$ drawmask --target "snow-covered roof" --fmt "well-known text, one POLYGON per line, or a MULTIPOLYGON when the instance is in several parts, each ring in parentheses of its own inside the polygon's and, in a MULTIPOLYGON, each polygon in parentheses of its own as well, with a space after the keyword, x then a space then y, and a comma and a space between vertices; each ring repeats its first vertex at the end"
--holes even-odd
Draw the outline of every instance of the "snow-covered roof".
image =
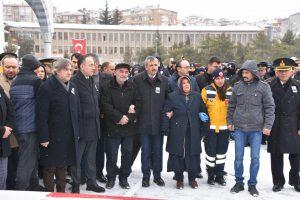
MULTIPOLYGON (((227 31, 248 31, 246 32, 253 31, 257 32, 262 30, 263 32, 264 28, 257 26, 242 25, 234 26, 148 26, 126 25, 104 25, 76 24, 53 24, 53 28, 56 29, 66 29, 89 30, 113 30, 136 31, 157 31, 155 30, 164 31, 214 31, 218 32, 227 31)), ((22 28, 38 28, 39 24, 37 23, 21 22, 4 22, 8 25, 13 27, 22 28)))

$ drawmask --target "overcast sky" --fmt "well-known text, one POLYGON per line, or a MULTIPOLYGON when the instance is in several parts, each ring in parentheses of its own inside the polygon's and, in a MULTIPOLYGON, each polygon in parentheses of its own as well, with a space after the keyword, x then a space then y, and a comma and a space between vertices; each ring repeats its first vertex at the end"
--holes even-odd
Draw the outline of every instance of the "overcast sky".
MULTIPOLYGON (((231 19, 237 19, 251 21, 257 21, 261 19, 285 18, 300 11, 300 0, 108 0, 109 9, 113 9, 117 8, 121 10, 138 6, 143 7, 149 5, 160 5, 161 8, 169 9, 178 12, 178 17, 183 18, 184 16, 195 15, 216 19, 222 18, 231 19)), ((64 11, 68 10, 73 11, 83 8, 93 9, 100 8, 104 8, 105 0, 52 0, 53 5, 57 7, 59 11, 64 11)), ((20 2, 23 0, 4 0, 4 2, 20 2)))

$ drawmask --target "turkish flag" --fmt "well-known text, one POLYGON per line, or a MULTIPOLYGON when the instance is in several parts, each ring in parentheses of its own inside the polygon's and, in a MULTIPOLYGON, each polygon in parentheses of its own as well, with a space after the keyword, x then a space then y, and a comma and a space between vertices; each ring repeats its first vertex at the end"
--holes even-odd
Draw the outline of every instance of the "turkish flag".
POLYGON ((75 53, 79 53, 83 55, 87 54, 86 53, 86 39, 72 39, 73 49, 73 50, 75 53))

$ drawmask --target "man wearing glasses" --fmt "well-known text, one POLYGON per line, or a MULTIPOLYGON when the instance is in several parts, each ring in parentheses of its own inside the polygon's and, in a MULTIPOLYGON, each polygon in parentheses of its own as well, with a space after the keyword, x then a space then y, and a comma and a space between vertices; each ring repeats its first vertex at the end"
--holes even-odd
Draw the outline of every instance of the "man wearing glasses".
POLYGON ((194 77, 190 76, 189 77, 190 63, 186 60, 182 60, 176 63, 176 70, 169 79, 169 86, 171 91, 176 91, 178 87, 178 79, 183 76, 187 76, 190 78, 191 82, 192 90, 197 91, 195 92, 200 92, 199 88, 194 77))

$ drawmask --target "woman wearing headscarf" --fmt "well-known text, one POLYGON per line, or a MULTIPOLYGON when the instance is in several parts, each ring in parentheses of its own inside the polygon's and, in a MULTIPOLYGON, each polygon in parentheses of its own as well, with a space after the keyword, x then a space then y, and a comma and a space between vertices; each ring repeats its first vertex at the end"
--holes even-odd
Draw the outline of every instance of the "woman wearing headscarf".
POLYGON ((183 172, 186 171, 188 172, 189 185, 194 189, 198 187, 196 180, 195 180, 199 166, 201 149, 201 128, 203 124, 201 121, 207 121, 206 109, 199 93, 193 91, 191 87, 191 82, 188 76, 181 76, 178 81, 178 90, 169 94, 162 116, 163 118, 163 125, 162 130, 164 134, 168 136, 166 149, 169 153, 168 166, 168 171, 172 171, 175 172, 175 179, 178 183, 176 185, 177 189, 183 189, 183 172), (201 116, 201 120, 199 118, 199 113, 201 116))
POLYGON ((215 182, 221 185, 226 185, 226 182, 224 178, 224 169, 226 157, 226 153, 228 148, 229 136, 229 132, 227 128, 227 119, 226 121, 228 103, 231 95, 231 87, 225 81, 224 72, 220 69, 215 69, 212 74, 213 83, 207 86, 202 90, 201 95, 204 102, 207 108, 210 120, 210 129, 205 136, 206 163, 208 175, 208 179, 207 183, 214 186, 215 182))

